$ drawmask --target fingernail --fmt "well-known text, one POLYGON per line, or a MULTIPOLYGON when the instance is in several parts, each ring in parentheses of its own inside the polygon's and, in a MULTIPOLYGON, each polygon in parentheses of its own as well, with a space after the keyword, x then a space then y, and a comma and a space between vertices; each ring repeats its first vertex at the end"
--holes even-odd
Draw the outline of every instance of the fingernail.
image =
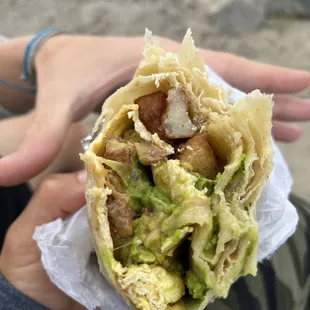
POLYGON ((78 173, 78 179, 81 183, 85 184, 87 179, 87 175, 86 170, 84 170, 78 173))

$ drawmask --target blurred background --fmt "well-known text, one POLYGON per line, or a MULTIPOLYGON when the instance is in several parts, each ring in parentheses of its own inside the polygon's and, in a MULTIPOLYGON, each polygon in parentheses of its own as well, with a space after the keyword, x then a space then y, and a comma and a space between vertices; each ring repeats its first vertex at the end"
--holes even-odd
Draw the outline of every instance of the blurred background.
MULTIPOLYGON (((169 37, 176 40, 181 40, 187 28, 191 26, 196 45, 200 47, 231 52, 259 61, 300 69, 310 70, 310 0, 304 0, 155 0, 56 0, 1 0, 0 5, 0 33, 12 37, 36 32, 47 27, 53 26, 66 31, 107 35, 143 35, 145 26, 157 35, 169 37)), ((310 200, 309 180, 310 168, 310 124, 303 124, 303 137, 296 143, 292 145, 279 144, 294 177, 294 192, 310 200)), ((310 90, 299 95, 305 97, 310 97, 310 90)), ((88 118, 88 124, 92 124, 93 118, 88 118)))

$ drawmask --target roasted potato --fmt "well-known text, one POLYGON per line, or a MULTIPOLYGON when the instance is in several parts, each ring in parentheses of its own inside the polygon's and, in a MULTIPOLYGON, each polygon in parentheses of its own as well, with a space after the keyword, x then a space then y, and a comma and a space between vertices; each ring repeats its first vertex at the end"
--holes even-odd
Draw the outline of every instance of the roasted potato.
POLYGON ((135 100, 135 103, 139 105, 139 117, 144 125, 152 134, 157 133, 160 138, 166 140, 189 138, 193 136, 197 131, 197 127, 192 122, 189 115, 188 110, 190 103, 186 97, 184 91, 178 88, 175 88, 168 91, 168 97, 164 92, 160 91, 143 96, 135 100))
POLYGON ((180 161, 181 165, 185 168, 191 171, 196 172, 209 179, 214 179, 219 171, 219 166, 215 155, 213 151, 208 142, 207 133, 199 133, 194 136, 181 146, 177 157, 180 161))
POLYGON ((179 88, 175 88, 170 90, 169 89, 167 100, 167 110, 165 115, 163 124, 167 138, 172 139, 189 138, 193 136, 197 132, 197 128, 192 122, 188 113, 188 107, 190 103, 186 97, 185 93, 179 88))
POLYGON ((138 98, 135 101, 136 104, 139 105, 139 117, 141 121, 144 125, 152 134, 157 133, 160 138, 164 140, 166 137, 164 129, 162 124, 163 122, 163 118, 166 112, 167 106, 167 97, 165 93, 161 91, 158 91, 138 98))

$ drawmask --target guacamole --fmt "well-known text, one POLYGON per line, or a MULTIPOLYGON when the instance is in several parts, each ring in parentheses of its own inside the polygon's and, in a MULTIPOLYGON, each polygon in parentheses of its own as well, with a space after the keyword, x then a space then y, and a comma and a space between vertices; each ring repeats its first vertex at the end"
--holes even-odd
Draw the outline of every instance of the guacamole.
POLYGON ((205 284, 193 271, 190 270, 186 272, 186 285, 190 293, 194 299, 199 299, 203 298, 206 292, 207 288, 205 284))
POLYGON ((234 174, 233 176, 227 185, 224 192, 227 200, 231 200, 231 199, 233 195, 243 183, 244 181, 244 175, 245 167, 246 155, 244 154, 242 154, 240 161, 240 165, 238 169, 234 174))
MULTIPOLYGON (((217 181, 221 177, 220 172, 214 181, 196 172, 188 171, 180 165, 178 160, 168 160, 164 157, 155 165, 151 165, 150 154, 162 154, 149 143, 143 141, 134 131, 130 130, 121 138, 113 139, 107 143, 106 155, 103 159, 103 163, 111 175, 116 174, 108 180, 112 189, 112 197, 108 203, 108 207, 127 206, 128 212, 118 213, 121 219, 117 219, 112 236, 114 244, 114 257, 124 265, 128 267, 146 264, 153 266, 161 266, 182 280, 186 287, 186 294, 194 299, 202 299, 210 288, 217 288, 220 296, 227 286, 218 285, 212 263, 217 254, 218 245, 223 242, 220 238, 221 220, 222 214, 212 211, 211 198, 213 203, 220 204, 220 199, 215 193, 215 188, 217 181), (120 234, 122 220, 131 228, 120 234), (124 216, 130 217, 126 222, 124 216), (210 266, 205 263, 210 261, 210 266)), ((242 156, 239 168, 225 188, 225 197, 230 198, 243 179, 245 161, 246 157, 242 156)), ((232 219, 227 228, 242 225, 232 219)), ((236 236, 241 234, 243 225, 236 229, 236 236)), ((236 269, 240 271, 241 265, 236 269)))

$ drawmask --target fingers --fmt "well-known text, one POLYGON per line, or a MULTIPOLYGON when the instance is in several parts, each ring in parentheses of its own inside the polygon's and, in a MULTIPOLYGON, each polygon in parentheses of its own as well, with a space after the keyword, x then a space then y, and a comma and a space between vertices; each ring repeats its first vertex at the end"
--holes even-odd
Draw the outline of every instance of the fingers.
POLYGON ((86 177, 85 170, 77 173, 63 174, 56 174, 51 176, 44 180, 38 188, 34 196, 24 213, 24 218, 28 225, 34 227, 50 222, 59 218, 63 219, 80 208, 85 204, 85 197, 84 193, 86 177))
POLYGON ((273 121, 272 135, 277 141, 289 143, 298 140, 301 134, 301 129, 298 125, 290 124, 284 122, 278 121, 273 121))
POLYGON ((28 130, 22 143, 18 150, 14 153, 4 158, 0 159, 0 185, 5 186, 10 186, 22 183, 30 179, 41 172, 53 161, 60 150, 63 142, 65 138, 71 122, 71 115, 65 110, 51 108, 51 105, 48 105, 42 109, 37 109, 33 122, 28 130))
POLYGON ((275 95, 274 98, 275 104, 273 110, 273 118, 280 121, 310 121, 310 100, 301 99, 283 95, 275 95))
MULTIPOLYGON (((207 64, 218 74, 233 86, 248 93, 255 89, 259 89, 263 92, 268 93, 296 93, 310 86, 310 73, 305 71, 294 70, 256 62, 248 60, 244 58, 229 54, 205 50, 202 50, 201 52, 207 64)), ((301 130, 299 126, 285 123, 285 121, 310 121, 310 101, 308 100, 295 98, 284 95, 278 95, 274 97, 275 101, 273 112, 273 127, 272 132, 275 139, 284 142, 292 142, 297 141, 301 134, 301 130)))
POLYGON ((63 218, 82 207, 85 202, 84 194, 85 178, 77 173, 72 174, 54 175, 43 181, 41 185, 22 214, 11 226, 7 234, 2 252, 0 258, 0 267, 9 282, 19 290, 28 296, 51 309, 82 309, 81 307, 77 307, 73 301, 67 296, 56 288, 50 281, 41 264, 41 253, 33 237, 35 227, 52 221, 58 218, 63 218))
POLYGON ((85 203, 85 195, 84 193, 86 177, 84 171, 78 173, 64 174, 55 174, 45 179, 38 188, 27 207, 18 219, 11 226, 9 235, 14 244, 16 243, 16 238, 18 238, 18 244, 21 244, 31 246, 33 242, 32 237, 35 227, 45 224, 60 218, 64 219, 65 217, 81 208, 85 203))
POLYGON ((275 102, 273 110, 273 126, 272 131, 273 135, 276 140, 289 143, 297 141, 301 135, 301 129, 298 125, 286 123, 288 122, 305 121, 310 121, 310 100, 301 99, 283 95, 276 95, 274 98, 275 102))
POLYGON ((249 92, 255 89, 259 89, 263 92, 268 93, 296 93, 310 86, 310 73, 305 71, 295 70, 289 69, 267 64, 264 64, 246 59, 241 57, 226 53, 207 51, 202 51, 202 55, 203 55, 207 64, 233 86, 247 92, 249 92))

